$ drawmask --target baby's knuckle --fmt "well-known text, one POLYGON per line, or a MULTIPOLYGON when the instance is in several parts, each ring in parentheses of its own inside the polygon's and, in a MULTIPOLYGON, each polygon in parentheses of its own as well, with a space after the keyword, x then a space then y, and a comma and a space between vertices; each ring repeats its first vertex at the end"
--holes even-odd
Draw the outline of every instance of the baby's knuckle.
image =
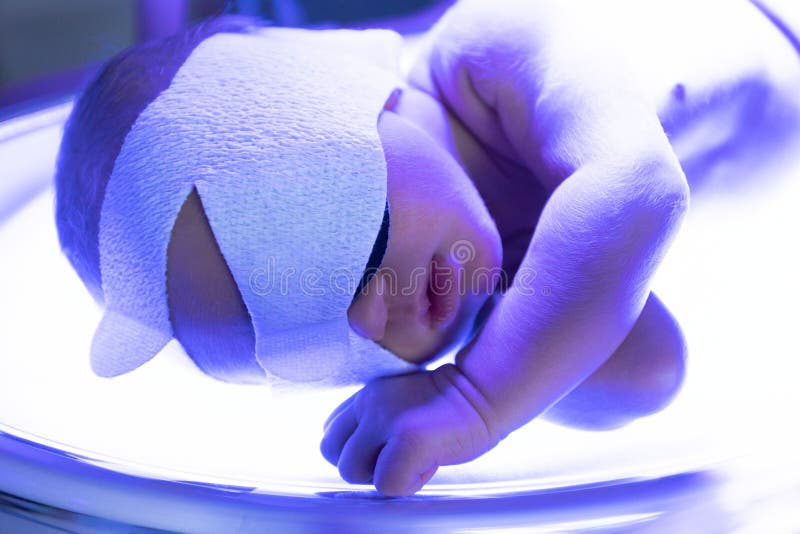
POLYGON ((410 427, 399 430, 395 435, 395 438, 400 446, 410 452, 416 453, 425 449, 425 437, 424 432, 417 428, 410 427))
POLYGON ((359 401, 364 403, 365 399, 369 400, 373 398, 378 394, 379 390, 377 383, 373 381, 368 383, 362 388, 358 394, 359 401))
POLYGON ((354 408, 357 414, 367 414, 373 411, 374 407, 383 405, 380 396, 380 390, 373 382, 365 386, 357 395, 354 402, 354 408))

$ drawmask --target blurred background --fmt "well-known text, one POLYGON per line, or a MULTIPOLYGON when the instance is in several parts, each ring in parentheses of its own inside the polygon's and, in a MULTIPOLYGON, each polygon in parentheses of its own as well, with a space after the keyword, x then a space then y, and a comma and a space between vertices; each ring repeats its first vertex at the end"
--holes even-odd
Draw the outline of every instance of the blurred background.
POLYGON ((387 27, 406 33, 424 30, 451 4, 452 0, 294 0, 69 0, 1 0, 0 5, 0 121, 67 99, 85 85, 102 62, 123 49, 141 41, 168 36, 202 19, 226 12, 261 17, 278 26, 321 27, 341 26, 354 27, 387 27))

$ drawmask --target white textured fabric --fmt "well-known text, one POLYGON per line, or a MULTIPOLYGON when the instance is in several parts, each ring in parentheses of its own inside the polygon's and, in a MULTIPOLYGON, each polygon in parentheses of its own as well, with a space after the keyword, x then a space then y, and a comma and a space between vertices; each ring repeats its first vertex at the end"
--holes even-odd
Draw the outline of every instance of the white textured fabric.
POLYGON ((386 198, 386 164, 377 128, 378 117, 391 93, 402 85, 393 62, 399 58, 401 38, 392 32, 266 30, 251 34, 216 34, 200 44, 178 71, 170 86, 140 114, 125 140, 109 182, 101 214, 99 239, 102 282, 107 308, 92 344, 92 367, 100 376, 115 376, 132 370, 154 357, 172 337, 166 293, 166 257, 170 234, 179 210, 192 189, 196 187, 217 242, 237 284, 255 327, 257 359, 268 383, 312 382, 329 385, 363 382, 377 376, 405 372, 417 368, 375 344, 356 335, 348 325, 346 311, 363 272, 382 221, 386 198))

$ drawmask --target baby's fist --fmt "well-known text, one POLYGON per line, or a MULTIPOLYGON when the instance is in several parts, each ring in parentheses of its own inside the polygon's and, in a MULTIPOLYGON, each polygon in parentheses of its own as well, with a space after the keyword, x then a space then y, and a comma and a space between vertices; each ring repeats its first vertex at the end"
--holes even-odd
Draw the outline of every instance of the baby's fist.
POLYGON ((327 420, 321 450, 324 457, 338 468, 343 479, 351 483, 373 483, 379 492, 388 496, 403 496, 415 493, 431 478, 439 466, 458 464, 474 459, 491 449, 498 441, 492 430, 488 406, 464 375, 451 363, 432 371, 426 371, 374 380, 339 406, 327 420))

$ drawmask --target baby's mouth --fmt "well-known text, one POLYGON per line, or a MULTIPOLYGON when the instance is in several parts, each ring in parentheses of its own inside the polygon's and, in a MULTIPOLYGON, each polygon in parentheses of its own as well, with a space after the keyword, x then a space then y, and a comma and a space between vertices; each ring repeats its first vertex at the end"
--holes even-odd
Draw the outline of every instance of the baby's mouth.
POLYGON ((429 305, 425 316, 431 328, 444 329, 449 325, 457 314, 460 302, 461 288, 460 283, 463 277, 463 267, 445 255, 435 254, 430 262, 428 285, 426 295, 429 305))

